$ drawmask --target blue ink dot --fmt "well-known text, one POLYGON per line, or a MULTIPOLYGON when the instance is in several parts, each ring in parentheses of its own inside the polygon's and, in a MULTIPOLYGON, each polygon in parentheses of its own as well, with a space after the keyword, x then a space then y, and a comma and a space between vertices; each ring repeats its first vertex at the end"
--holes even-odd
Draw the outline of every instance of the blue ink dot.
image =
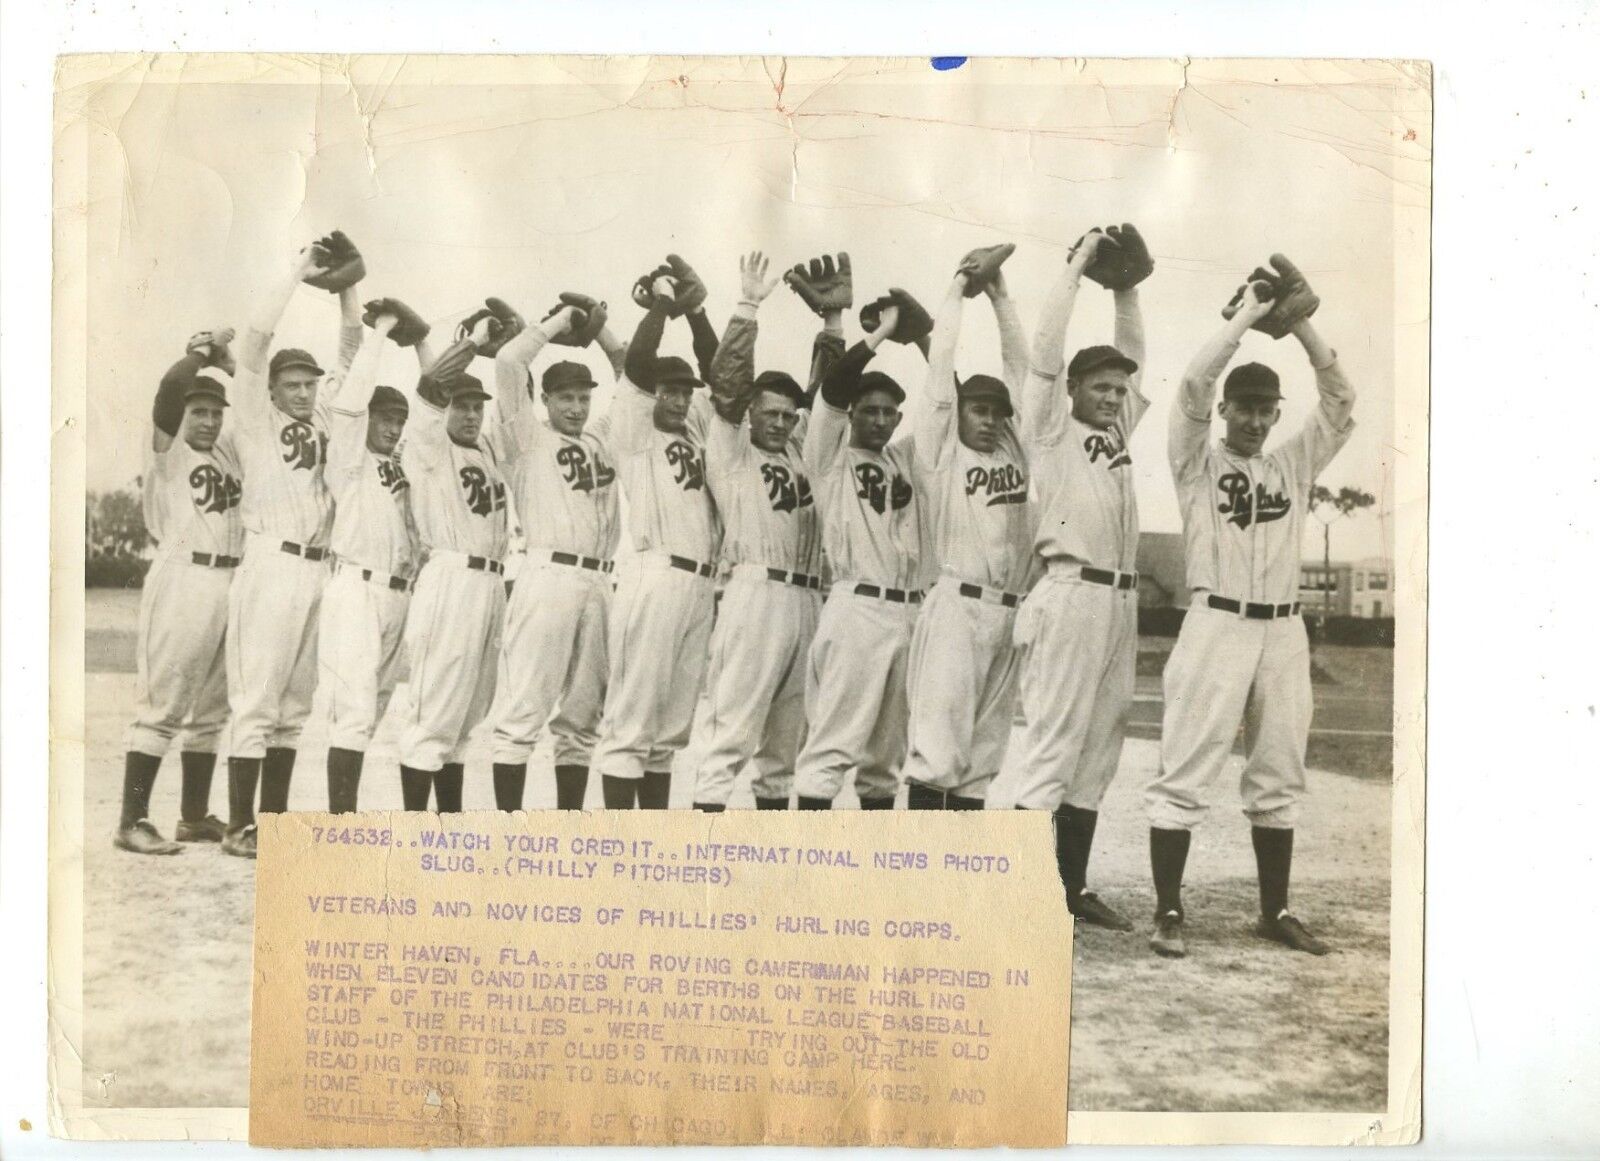
POLYGON ((938 56, 930 58, 932 67, 936 70, 945 71, 956 69, 965 64, 968 58, 964 56, 938 56))

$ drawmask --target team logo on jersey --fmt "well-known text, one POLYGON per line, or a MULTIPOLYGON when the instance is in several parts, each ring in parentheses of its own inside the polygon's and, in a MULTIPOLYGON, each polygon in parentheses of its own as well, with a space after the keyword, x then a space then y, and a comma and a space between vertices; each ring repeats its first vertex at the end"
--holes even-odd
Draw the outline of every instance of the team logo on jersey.
POLYGON ((239 505, 243 487, 239 480, 209 464, 200 464, 193 469, 187 478, 192 490, 194 507, 202 513, 224 513, 239 505))
POLYGON ((890 480, 881 467, 875 463, 865 462, 856 464, 854 469, 858 484, 856 496, 866 501, 877 513, 882 514, 889 508, 899 512, 911 503, 913 493, 911 485, 898 473, 890 480))
POLYGON ((987 496, 986 506, 1026 503, 1028 488, 1027 478, 1017 466, 1008 463, 991 468, 976 466, 969 468, 966 474, 966 495, 972 496, 982 492, 987 496))
POLYGON ((467 466, 460 469, 459 475, 469 510, 475 515, 486 517, 505 508, 505 485, 499 481, 491 481, 483 469, 476 466, 467 466))
POLYGON ((704 467, 699 451, 689 443, 675 439, 665 447, 666 460, 675 468, 675 481, 684 491, 700 490, 704 489, 704 467))
POLYGON ((408 488, 409 484, 402 466, 398 461, 391 458, 384 457, 377 460, 377 473, 381 484, 393 494, 398 494, 408 488))
POLYGON ((1110 470, 1131 464, 1131 457, 1127 452, 1125 444, 1119 435, 1097 431, 1089 434, 1083 444, 1091 465, 1103 458, 1108 460, 1106 467, 1110 470))
POLYGON ((585 448, 574 444, 565 444, 556 453, 556 461, 562 470, 564 478, 571 490, 586 493, 609 486, 615 480, 615 470, 597 455, 592 462, 585 448))
POLYGON ((1290 499, 1281 492, 1269 492, 1263 484, 1256 484, 1253 489, 1248 474, 1233 471, 1218 477, 1217 486, 1223 498, 1217 510, 1228 517, 1229 522, 1241 528, 1247 528, 1253 523, 1266 523, 1285 517, 1292 505, 1290 499))
POLYGON ((808 478, 802 473, 793 473, 784 465, 767 462, 761 465, 761 474, 766 485, 772 509, 777 512, 790 512, 813 505, 813 497, 808 478))
POLYGON ((291 466, 291 470, 312 470, 325 460, 326 436, 303 421, 295 421, 283 427, 280 432, 280 443, 283 448, 282 455, 283 461, 291 466))

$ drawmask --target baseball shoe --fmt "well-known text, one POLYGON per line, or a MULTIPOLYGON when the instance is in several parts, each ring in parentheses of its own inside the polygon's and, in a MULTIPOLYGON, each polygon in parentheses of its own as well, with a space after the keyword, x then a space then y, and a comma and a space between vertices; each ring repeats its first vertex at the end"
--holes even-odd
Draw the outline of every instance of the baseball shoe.
POLYGON ((1125 932, 1133 930, 1133 924, 1114 909, 1104 902, 1093 892, 1085 889, 1080 892, 1077 897, 1068 899, 1069 910, 1076 920, 1092 925, 1125 932))
POLYGON ((208 842, 221 842, 226 834, 226 824, 216 816, 208 814, 203 819, 192 821, 180 820, 177 825, 175 835, 176 840, 181 843, 208 842))
POLYGON ((177 843, 165 839, 148 819, 141 819, 129 826, 119 828, 114 835, 114 846, 136 854, 155 855, 173 855, 181 853, 182 847, 177 843))
POLYGON ((1171 958, 1182 958, 1186 956, 1186 946, 1182 931, 1182 915, 1176 911, 1168 911, 1156 916, 1155 929, 1150 939, 1150 947, 1160 956, 1171 958))
POLYGON ((252 823, 236 831, 228 831, 221 840, 221 850, 226 854, 238 857, 253 859, 257 857, 257 826, 252 823))
POLYGON ((1331 948, 1310 933, 1302 922, 1284 910, 1276 918, 1260 917, 1254 928, 1254 934, 1261 938, 1281 943, 1295 950, 1318 956, 1326 955, 1331 948))

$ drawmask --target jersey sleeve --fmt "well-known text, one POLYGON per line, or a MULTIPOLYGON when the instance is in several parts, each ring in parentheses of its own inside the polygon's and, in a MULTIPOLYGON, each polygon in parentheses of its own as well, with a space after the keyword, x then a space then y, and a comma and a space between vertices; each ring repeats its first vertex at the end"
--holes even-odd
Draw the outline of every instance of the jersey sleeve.
POLYGON ((1350 438, 1356 424, 1352 416, 1355 399, 1355 393, 1336 358, 1326 366, 1314 369, 1319 397, 1318 404, 1287 448, 1299 477, 1307 486, 1319 476, 1350 438))
POLYGON ((1120 420, 1125 437, 1130 437, 1149 409, 1150 402, 1141 390, 1145 376, 1146 346, 1142 312, 1136 288, 1114 293, 1115 308, 1114 341, 1117 350, 1135 362, 1139 368, 1130 376, 1129 389, 1124 399, 1120 420))
POLYGON ((365 453, 368 421, 368 407, 377 378, 383 343, 374 335, 373 341, 361 343, 357 333, 358 346, 342 379, 333 376, 318 394, 326 403, 329 438, 327 471, 331 477, 343 477, 360 470, 365 453))
POLYGON ((1211 415, 1217 379, 1238 350, 1239 342, 1224 331, 1207 342, 1190 362, 1174 400, 1169 422, 1168 441, 1169 461, 1175 480, 1186 480, 1202 468, 1211 425, 1211 415))
POLYGON ((495 402, 502 430, 502 462, 508 465, 525 453, 535 436, 538 423, 531 394, 531 367, 534 360, 548 343, 549 337, 540 323, 527 327, 502 347, 495 357, 495 402))

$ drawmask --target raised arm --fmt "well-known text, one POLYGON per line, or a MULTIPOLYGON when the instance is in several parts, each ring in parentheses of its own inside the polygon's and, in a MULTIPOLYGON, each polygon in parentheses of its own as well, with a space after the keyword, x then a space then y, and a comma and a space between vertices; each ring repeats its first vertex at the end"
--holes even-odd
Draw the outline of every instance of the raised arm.
POLYGON ((1131 435, 1149 408, 1149 401, 1142 391, 1146 350, 1144 326, 1138 291, 1135 287, 1114 291, 1114 343, 1117 349, 1138 364, 1138 369, 1130 378, 1129 390, 1124 398, 1121 421, 1125 435, 1131 435))
POLYGON ((802 454, 808 468, 813 474, 822 475, 831 469, 846 447, 849 427, 847 412, 860 393, 860 381, 867 365, 874 358, 877 349, 894 330, 897 320, 895 308, 884 310, 882 322, 878 329, 833 360, 820 385, 821 407, 814 408, 804 438, 802 454))
MULTIPOLYGON (((995 276, 984 288, 994 311, 999 334, 1002 368, 1002 378, 1011 392, 1018 392, 1022 390, 1029 366, 1029 350, 1020 316, 1002 273, 998 271, 995 276)), ((952 355, 952 375, 954 374, 952 355)))
POLYGON ((1216 381, 1233 357, 1245 332, 1271 310, 1271 301, 1262 299, 1256 284, 1246 287, 1241 307, 1199 350, 1186 368, 1180 388, 1175 396, 1169 423, 1169 459, 1176 477, 1181 478, 1196 464, 1209 436, 1216 381))
POLYGON ((235 391, 230 402, 233 406, 232 421, 235 425, 253 428, 263 426, 268 420, 271 404, 267 390, 268 354, 279 321, 300 282, 307 276, 320 270, 315 247, 307 245, 296 252, 284 274, 264 288, 259 294, 237 352, 238 372, 235 391))
POLYGON ((1021 416, 1023 429, 1038 436, 1054 430, 1059 420, 1058 409, 1071 407, 1059 380, 1065 366, 1065 339, 1083 274, 1103 236, 1097 232, 1090 232, 1079 241, 1043 302, 1033 344, 1030 364, 1022 392, 1021 416))
POLYGON ((769 261, 761 251, 755 250, 740 258, 741 298, 710 363, 707 378, 716 415, 725 423, 736 427, 741 424, 755 393, 754 347, 758 332, 757 311, 778 282, 777 275, 767 278, 769 261))
POLYGON ((507 429, 507 446, 501 450, 509 459, 520 455, 530 437, 530 429, 535 420, 530 392, 532 383, 531 366, 537 356, 552 339, 570 330, 576 312, 572 306, 564 306, 540 322, 528 325, 501 347, 495 357, 495 403, 502 423, 507 429))
POLYGON ((627 347, 606 324, 598 333, 594 340, 606 356, 612 368, 614 378, 619 380, 624 376, 627 347))
POLYGON ((1306 459, 1307 483, 1321 473, 1347 439, 1354 426, 1352 418, 1356 392, 1346 378, 1334 352, 1315 329, 1308 318, 1301 318, 1290 331, 1302 346, 1314 371, 1319 398, 1318 406, 1303 426, 1298 439, 1306 459))
MULTIPOLYGON (((955 387, 954 358, 960 335, 968 277, 965 272, 957 270, 936 313, 929 352, 926 382, 927 400, 914 428, 918 463, 925 468, 930 468, 943 461, 948 446, 952 448, 957 427, 955 421, 957 398, 955 387)), ((874 334, 881 334, 888 328, 881 326, 874 334)))
POLYGON ((362 452, 366 449, 369 404, 377 381, 382 350, 389 333, 399 322, 393 315, 383 315, 376 318, 370 334, 357 335, 362 340, 346 374, 326 384, 326 398, 319 398, 319 405, 325 406, 329 437, 328 450, 328 470, 334 478, 362 468, 362 452))
POLYGON ((624 369, 627 378, 637 387, 647 392, 653 392, 655 384, 655 364, 667 318, 666 303, 672 301, 672 288, 670 280, 663 277, 656 280, 654 299, 641 319, 627 348, 624 369))
POLYGON ((180 433, 185 412, 185 389, 197 372, 207 364, 206 353, 189 351, 162 376, 152 407, 152 451, 163 453, 170 449, 180 433))

